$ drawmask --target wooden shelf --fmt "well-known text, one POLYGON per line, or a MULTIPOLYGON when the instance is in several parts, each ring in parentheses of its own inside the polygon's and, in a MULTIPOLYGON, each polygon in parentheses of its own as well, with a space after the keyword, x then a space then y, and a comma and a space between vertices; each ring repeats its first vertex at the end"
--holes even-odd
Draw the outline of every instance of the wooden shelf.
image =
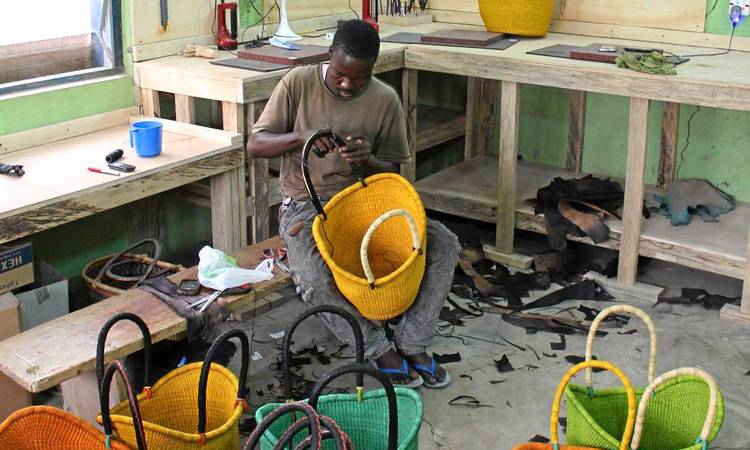
POLYGON ((464 135, 466 128, 466 117, 464 111, 425 105, 418 105, 417 110, 417 153, 448 141, 455 139, 464 135))
MULTIPOLYGON (((202 181, 183 186, 180 189, 182 199, 190 203, 203 207, 210 208, 210 186, 206 180, 200 180, 202 181)), ((269 187, 269 206, 274 206, 281 203, 280 181, 278 177, 271 177, 269 187)), ((252 203, 253 199, 250 197, 246 197, 246 211, 247 217, 252 217, 252 203)))
MULTIPOLYGON (((695 215, 689 226, 673 227, 665 217, 658 215, 643 220, 639 254, 641 255, 742 279, 744 275, 745 258, 750 220, 750 204, 738 203, 735 211, 719 217, 720 222, 704 222, 695 215)), ((460 163, 416 182, 416 187, 423 199, 426 208, 491 223, 496 223, 498 164, 496 157, 478 157, 460 163)), ((547 185, 556 177, 571 178, 585 176, 571 173, 562 169, 523 162, 519 162, 516 209, 516 228, 545 234, 544 215, 535 215, 531 204, 525 200, 535 198, 538 189, 547 185)), ((610 239, 597 245, 619 251, 622 222, 615 219, 608 219, 607 224, 611 230, 610 239)), ((594 245, 590 238, 569 236, 569 239, 594 245)), ((647 186, 647 197, 656 190, 653 186, 647 186)))

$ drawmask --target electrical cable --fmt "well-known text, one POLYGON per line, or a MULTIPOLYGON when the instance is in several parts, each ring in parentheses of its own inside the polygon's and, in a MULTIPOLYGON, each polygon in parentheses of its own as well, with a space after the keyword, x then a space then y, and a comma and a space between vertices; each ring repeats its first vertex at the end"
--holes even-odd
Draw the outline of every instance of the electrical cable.
POLYGON ((685 144, 680 152, 680 161, 677 167, 675 174, 675 179, 679 179, 679 175, 684 159, 684 155, 689 146, 690 142, 691 130, 691 125, 694 118, 700 109, 700 106, 698 105, 695 110, 688 119, 687 128, 686 140, 685 144))
POLYGON ((731 31, 728 47, 726 50, 720 52, 714 53, 693 54, 683 55, 677 55, 673 53, 665 51, 663 52, 669 55, 678 58, 680 61, 680 63, 684 62, 683 60, 687 58, 699 57, 712 56, 718 56, 728 54, 731 50, 732 43, 736 28, 736 25, 733 25, 732 32, 731 31))
POLYGON ((714 11, 718 3, 718 0, 715 0, 714 4, 713 5, 706 14, 705 17, 706 18, 714 11))
POLYGON ((260 36, 257 36, 255 42, 266 38, 264 37, 265 31, 265 20, 273 11, 275 7, 279 10, 278 3, 274 0, 274 5, 271 6, 267 13, 263 14, 261 10, 259 10, 251 0, 250 4, 256 12, 261 18, 254 23, 244 28, 242 33, 240 37, 240 41, 245 44, 245 39, 244 37, 247 30, 260 24, 261 24, 261 32, 260 36))
POLYGON ((351 2, 351 0, 348 0, 348 4, 349 8, 355 15, 358 21, 360 19, 359 15, 356 10, 352 7, 351 2))

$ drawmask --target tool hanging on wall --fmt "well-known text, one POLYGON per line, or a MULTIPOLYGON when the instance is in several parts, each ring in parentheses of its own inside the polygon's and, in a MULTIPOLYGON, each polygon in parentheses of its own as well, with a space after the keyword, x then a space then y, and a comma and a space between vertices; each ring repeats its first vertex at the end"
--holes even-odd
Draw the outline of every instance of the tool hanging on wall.
POLYGON ((373 9, 370 0, 362 0, 362 20, 367 23, 375 29, 379 31, 379 25, 377 22, 378 14, 378 10, 376 6, 374 20, 372 14, 373 9))
POLYGON ((15 175, 19 177, 24 176, 25 172, 22 165, 16 165, 6 164, 0 163, 0 174, 15 175))
POLYGON ((231 2, 225 3, 223 0, 221 3, 216 5, 217 29, 216 43, 220 50, 235 50, 238 46, 237 35, 238 37, 238 23, 237 14, 238 12, 237 3, 231 2), (226 18, 226 12, 230 11, 230 30, 227 29, 226 18))
POLYGON ((160 32, 163 33, 167 31, 169 27, 168 12, 168 0, 160 0, 160 15, 161 21, 160 32))

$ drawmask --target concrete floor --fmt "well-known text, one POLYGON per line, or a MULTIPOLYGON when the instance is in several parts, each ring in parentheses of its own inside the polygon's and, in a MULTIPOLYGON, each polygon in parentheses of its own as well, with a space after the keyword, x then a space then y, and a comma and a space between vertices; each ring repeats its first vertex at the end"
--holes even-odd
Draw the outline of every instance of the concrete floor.
MULTIPOLYGON (((556 334, 542 333, 527 335, 524 329, 505 323, 498 316, 488 315, 467 321, 465 326, 456 328, 455 333, 481 339, 465 338, 464 342, 454 338, 435 337, 429 350, 439 353, 461 353, 462 362, 446 364, 454 383, 442 390, 420 389, 424 404, 424 421, 420 434, 420 449, 464 449, 509 448, 538 434, 547 436, 551 401, 558 382, 571 365, 564 360, 564 355, 584 355, 585 335, 567 336, 567 350, 552 352, 549 343, 560 341, 556 334), (448 401, 460 395, 471 395, 490 406, 475 409, 448 405, 448 401), (500 374, 493 363, 506 354, 516 371, 500 374), (533 348, 540 359, 531 350, 521 351, 502 342, 500 336, 516 344, 533 348), (522 369, 527 363, 540 367, 532 371, 522 369), (558 354, 556 358, 544 357, 542 352, 558 354), (490 381, 506 380, 500 384, 490 381), (491 344, 481 340, 499 342, 491 344)), ((670 306, 653 309, 651 304, 626 300, 648 311, 655 322, 659 338, 657 374, 676 368, 690 366, 704 368, 716 378, 726 400, 726 417, 722 429, 711 449, 750 449, 750 376, 744 376, 750 369, 750 331, 747 327, 719 319, 718 311, 710 311, 698 306, 670 306)), ((302 303, 294 298, 278 308, 242 322, 226 322, 225 328, 237 327, 256 334, 252 349, 265 357, 251 364, 249 379, 252 393, 251 405, 255 407, 273 400, 267 385, 272 383, 277 393, 279 384, 268 368, 279 351, 269 334, 284 330, 289 320, 304 309, 302 303), (263 390, 263 396, 256 395, 258 389, 263 390)), ((637 328, 638 332, 632 335, 611 334, 596 341, 595 354, 601 359, 610 360, 624 370, 635 386, 646 386, 648 338, 645 328, 634 318, 626 329, 637 328)), ((739 281, 654 261, 638 279, 679 291, 680 287, 703 287, 712 293, 737 296, 741 288, 739 281)), ((312 340, 331 349, 337 348, 337 342, 315 317, 299 328, 294 341, 306 347, 312 340)), ((349 360, 334 360, 330 366, 311 365, 304 368, 308 378, 316 378, 330 368, 349 360)), ((615 385, 614 377, 600 373, 594 380, 598 387, 615 385)), ((589 305, 600 309, 609 304, 572 301, 561 306, 589 305)), ((230 365, 237 370, 238 360, 236 356, 230 365)))

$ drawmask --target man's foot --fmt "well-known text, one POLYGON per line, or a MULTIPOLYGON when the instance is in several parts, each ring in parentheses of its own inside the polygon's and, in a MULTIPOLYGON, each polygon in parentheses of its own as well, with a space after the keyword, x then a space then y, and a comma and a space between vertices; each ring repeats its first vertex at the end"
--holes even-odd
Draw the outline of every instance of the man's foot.
POLYGON ((386 374, 393 385, 397 387, 417 388, 423 384, 423 380, 417 371, 410 367, 406 360, 392 350, 390 350, 375 361, 376 366, 380 372, 386 374))
POLYGON ((425 353, 424 352, 413 355, 405 355, 404 358, 419 374, 423 379, 425 387, 434 388, 439 388, 447 386, 451 380, 450 376, 445 369, 438 365, 435 360, 425 353))

